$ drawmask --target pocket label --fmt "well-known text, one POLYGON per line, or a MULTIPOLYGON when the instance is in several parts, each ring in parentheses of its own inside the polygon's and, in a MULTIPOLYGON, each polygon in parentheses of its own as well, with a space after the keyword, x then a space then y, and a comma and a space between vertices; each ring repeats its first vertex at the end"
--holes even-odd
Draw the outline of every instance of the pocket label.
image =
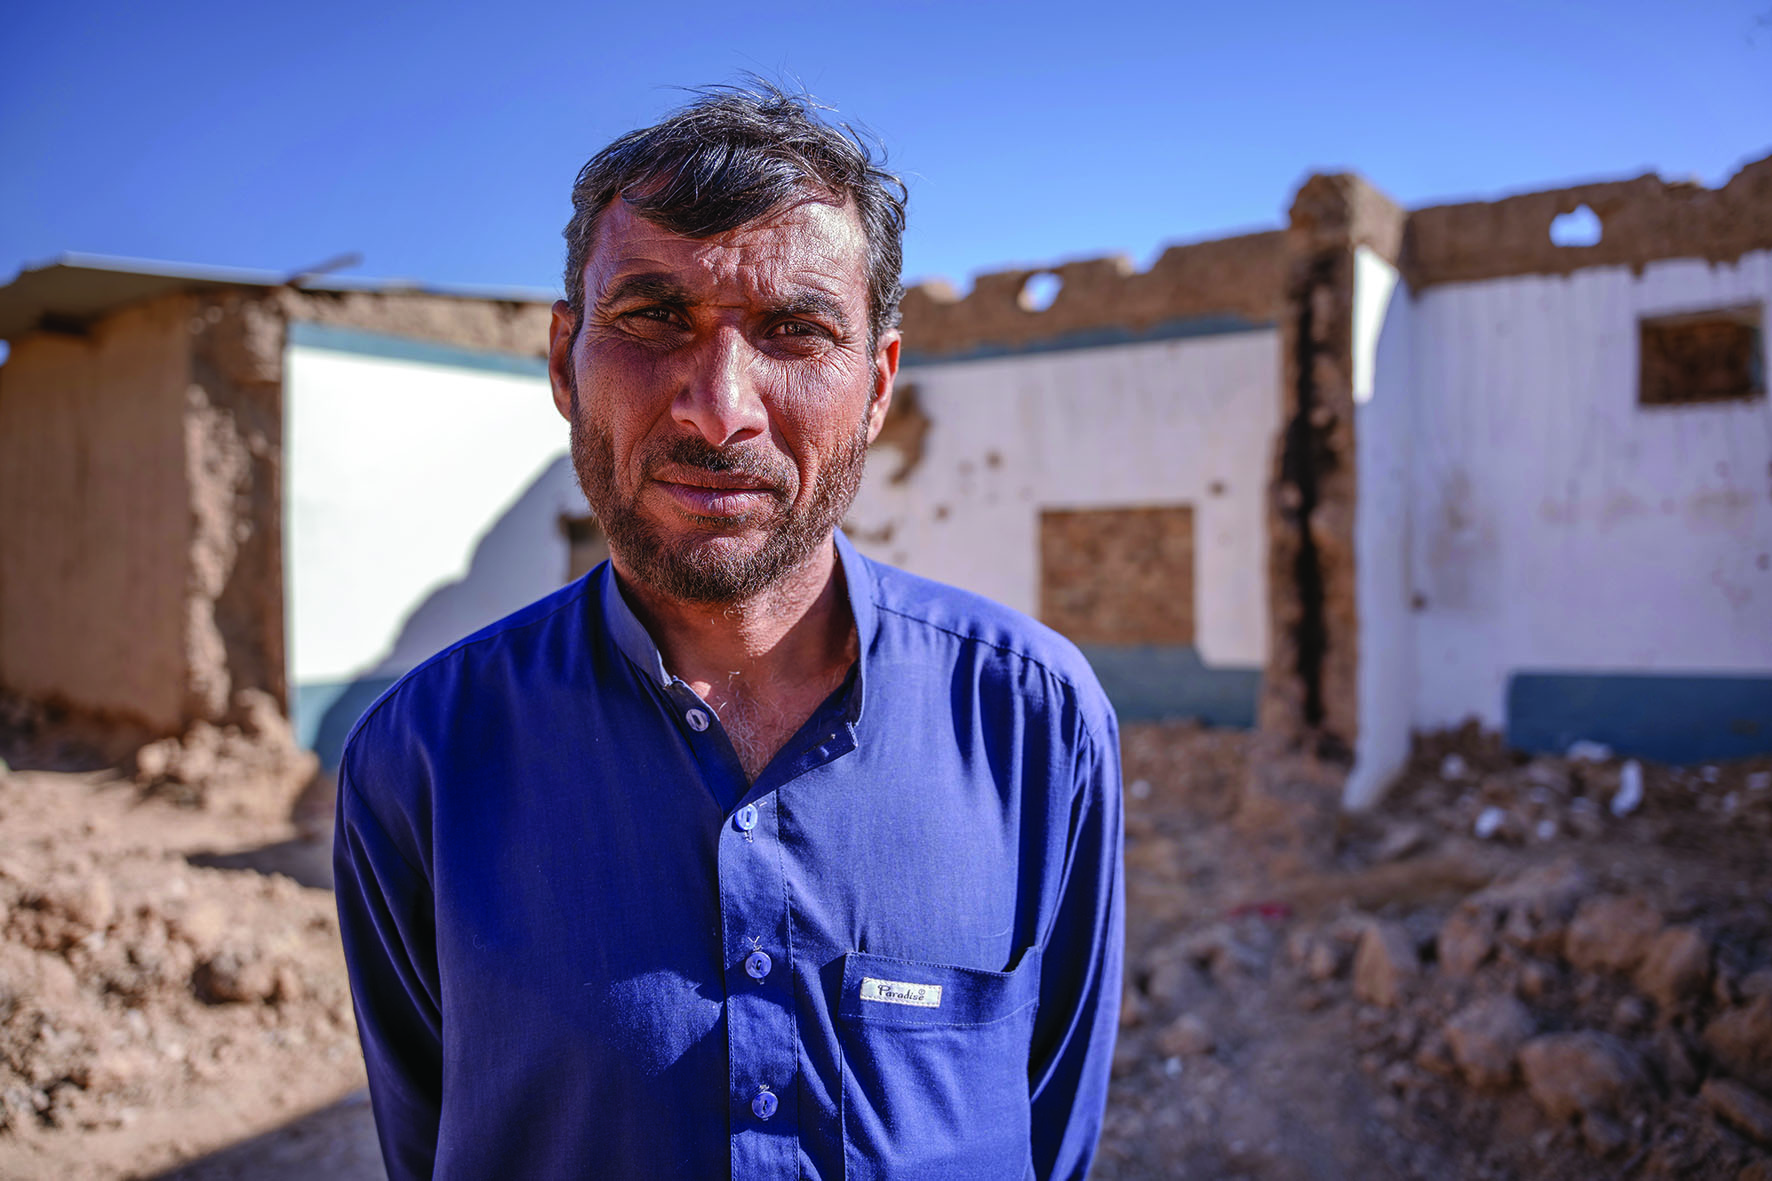
POLYGON ((928 1008, 940 1008, 943 989, 941 985, 921 984, 864 977, 861 982, 860 1000, 928 1008))

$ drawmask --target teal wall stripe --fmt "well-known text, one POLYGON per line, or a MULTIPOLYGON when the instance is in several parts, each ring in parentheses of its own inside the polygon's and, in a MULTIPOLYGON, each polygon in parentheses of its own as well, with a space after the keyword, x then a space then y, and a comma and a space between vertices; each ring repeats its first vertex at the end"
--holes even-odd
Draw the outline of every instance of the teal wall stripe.
POLYGON ((1205 665, 1193 646, 1080 644, 1122 721, 1146 721, 1192 717, 1208 724, 1251 729, 1255 723, 1262 671, 1248 667, 1216 667, 1205 665))
POLYGON ((1678 765, 1772 753, 1772 676, 1716 674, 1622 674, 1543 671, 1515 673, 1509 680, 1506 704, 1508 742, 1517 749, 1535 753, 1562 753, 1579 738, 1603 743, 1618 753, 1678 765))
POLYGON ((326 770, 336 770, 346 737, 359 718, 398 678, 394 676, 366 676, 352 680, 297 684, 291 702, 291 720, 299 745, 315 752, 326 770))
POLYGON ((314 322, 296 322, 289 325, 289 345, 350 354, 530 377, 546 377, 547 367, 545 358, 451 345, 314 322))

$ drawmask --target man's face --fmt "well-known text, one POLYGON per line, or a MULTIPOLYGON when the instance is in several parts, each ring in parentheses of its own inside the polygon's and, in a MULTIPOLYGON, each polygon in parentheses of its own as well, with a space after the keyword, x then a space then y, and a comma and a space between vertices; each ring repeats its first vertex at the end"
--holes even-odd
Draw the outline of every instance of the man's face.
POLYGON ((580 326, 564 301, 554 306, 549 368, 556 405, 571 424, 574 469, 624 574, 680 601, 728 603, 753 595, 809 562, 837 524, 859 485, 866 449, 884 422, 899 353, 896 331, 869 348, 865 237, 853 209, 810 198, 725 234, 701 240, 681 237, 636 215, 618 198, 602 214, 582 278, 585 311, 580 326))

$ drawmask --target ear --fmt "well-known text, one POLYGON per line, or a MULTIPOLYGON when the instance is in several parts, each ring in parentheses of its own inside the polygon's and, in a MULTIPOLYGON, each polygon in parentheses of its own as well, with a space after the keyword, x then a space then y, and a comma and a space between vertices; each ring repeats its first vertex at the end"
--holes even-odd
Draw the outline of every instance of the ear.
POLYGON ((873 359, 873 399, 868 410, 868 440, 870 444, 875 440, 884 426, 891 402, 896 374, 898 370, 901 342, 901 332, 892 329, 882 337, 873 359))
POLYGON ((570 422, 573 417, 574 362, 573 351, 578 332, 579 318, 565 300, 553 303, 549 334, 548 370, 554 403, 560 415, 570 422))

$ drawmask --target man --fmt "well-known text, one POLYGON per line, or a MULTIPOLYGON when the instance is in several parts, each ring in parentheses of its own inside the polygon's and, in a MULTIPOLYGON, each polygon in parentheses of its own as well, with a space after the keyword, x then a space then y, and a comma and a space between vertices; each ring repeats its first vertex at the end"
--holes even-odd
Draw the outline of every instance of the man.
POLYGON ((392 1177, 1080 1178, 1097 1142, 1117 1017, 1122 935, 1118 750, 1115 717, 1075 648, 1014 612, 861 558, 837 529, 889 406, 897 366, 903 190, 855 141, 779 91, 719 89, 600 152, 577 178, 563 301, 553 308, 549 372, 581 485, 610 542, 612 559, 579 581, 448 649, 406 677, 360 720, 341 766, 336 858, 340 918, 382 1147, 392 1177))

